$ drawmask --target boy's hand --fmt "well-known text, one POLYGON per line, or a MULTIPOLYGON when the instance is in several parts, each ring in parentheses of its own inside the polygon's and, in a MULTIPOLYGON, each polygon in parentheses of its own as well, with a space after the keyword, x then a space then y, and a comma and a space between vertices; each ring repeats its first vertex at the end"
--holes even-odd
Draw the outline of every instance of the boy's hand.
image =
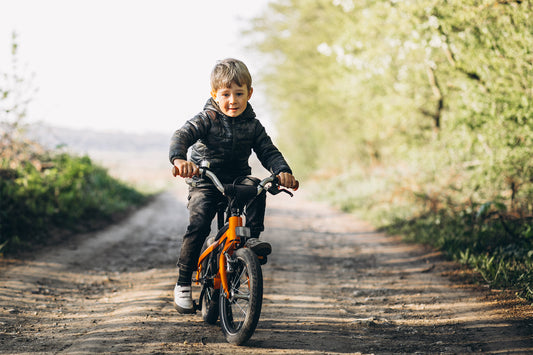
POLYGON ((197 166, 192 162, 180 159, 175 159, 173 162, 174 167, 172 172, 174 176, 175 177, 179 175, 180 177, 185 178, 189 178, 191 177, 199 174, 199 170, 197 166))
POLYGON ((293 189, 295 191, 299 188, 299 183, 292 174, 284 172, 281 172, 278 176, 279 181, 282 186, 293 189))

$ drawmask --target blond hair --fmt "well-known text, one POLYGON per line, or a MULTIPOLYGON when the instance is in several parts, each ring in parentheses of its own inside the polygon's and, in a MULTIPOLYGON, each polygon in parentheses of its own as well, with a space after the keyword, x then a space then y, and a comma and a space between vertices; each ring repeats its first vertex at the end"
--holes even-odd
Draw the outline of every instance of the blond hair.
POLYGON ((233 82, 240 86, 246 85, 248 90, 250 90, 252 86, 252 79, 247 67, 242 61, 232 58, 228 58, 217 62, 211 73, 211 89, 215 91, 222 88, 229 88, 233 82))

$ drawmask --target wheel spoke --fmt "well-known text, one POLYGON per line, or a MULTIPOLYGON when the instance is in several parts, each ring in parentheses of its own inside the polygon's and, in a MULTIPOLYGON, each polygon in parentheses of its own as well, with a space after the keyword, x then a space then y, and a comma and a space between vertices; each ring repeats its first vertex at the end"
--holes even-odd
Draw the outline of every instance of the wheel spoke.
POLYGON ((243 307, 237 302, 235 302, 234 305, 239 308, 241 314, 245 317, 247 313, 244 307, 243 307))

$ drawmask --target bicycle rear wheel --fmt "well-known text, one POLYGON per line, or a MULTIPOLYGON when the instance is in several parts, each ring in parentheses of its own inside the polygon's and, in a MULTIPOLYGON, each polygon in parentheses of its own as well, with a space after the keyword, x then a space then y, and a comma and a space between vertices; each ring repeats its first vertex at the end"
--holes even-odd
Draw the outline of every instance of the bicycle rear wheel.
POLYGON ((205 286, 205 294, 203 295, 201 311, 203 320, 209 324, 214 324, 217 322, 219 315, 219 291, 212 286, 205 286))
POLYGON ((219 290, 214 288, 214 282, 213 278, 216 273, 215 269, 216 267, 215 263, 211 262, 212 258, 208 256, 202 263, 202 269, 200 277, 203 281, 202 281, 204 292, 201 302, 201 309, 202 317, 205 322, 209 324, 214 324, 217 322, 219 315, 219 290))
POLYGON ((221 291, 219 311, 222 329, 228 342, 236 345, 240 345, 247 341, 255 331, 261 312, 263 292, 263 283, 261 267, 255 254, 250 249, 242 248, 235 251, 234 256, 236 260, 233 264, 233 272, 228 274, 229 298, 225 297, 221 291))

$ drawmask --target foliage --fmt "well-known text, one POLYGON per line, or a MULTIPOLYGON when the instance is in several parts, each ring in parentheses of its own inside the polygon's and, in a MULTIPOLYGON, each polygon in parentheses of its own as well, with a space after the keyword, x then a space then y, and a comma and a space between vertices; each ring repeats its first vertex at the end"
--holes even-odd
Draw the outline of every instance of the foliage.
POLYGON ((533 300, 530 269, 533 246, 530 229, 533 207, 533 24, 532 1, 458 0, 436 1, 360 0, 282 0, 271 3, 268 11, 254 22, 255 48, 269 59, 269 70, 261 78, 269 88, 270 99, 275 108, 281 147, 299 174, 314 179, 328 179, 332 187, 326 194, 346 210, 359 210, 381 225, 390 225, 418 240, 431 243, 448 251, 452 256, 480 270, 493 285, 518 286, 523 294, 533 300), (490 218, 474 217, 482 210, 489 211, 490 218))
POLYGON ((8 242, 6 251, 21 250, 46 241, 52 232, 58 228, 75 230, 89 226, 96 221, 109 220, 114 214, 127 210, 129 206, 141 204, 146 200, 145 196, 108 175, 105 169, 93 164, 88 157, 76 157, 62 153, 42 158, 48 167, 41 171, 31 164, 24 164, 15 170, 0 170, 3 175, 0 181, 0 194, 2 202, 2 208, 0 212, 0 243, 8 242))

